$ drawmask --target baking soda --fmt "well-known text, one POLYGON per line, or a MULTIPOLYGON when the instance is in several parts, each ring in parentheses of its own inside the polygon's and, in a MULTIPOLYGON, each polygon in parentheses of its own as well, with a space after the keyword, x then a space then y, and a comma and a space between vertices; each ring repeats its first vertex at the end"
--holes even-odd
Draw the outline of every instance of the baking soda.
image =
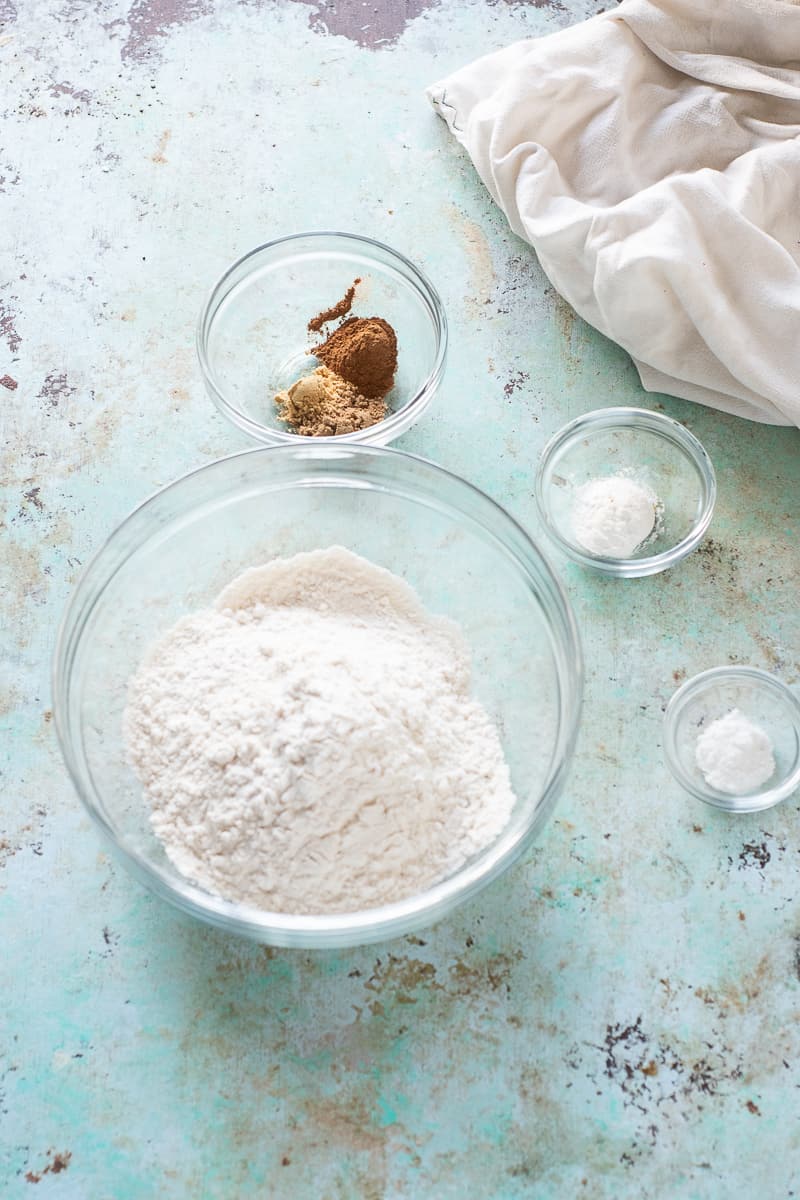
POLYGON ((645 486, 624 475, 616 475, 601 478, 591 479, 575 490, 572 511, 572 523, 575 540, 584 549, 595 555, 611 558, 629 558, 654 531, 660 508, 659 499, 645 486))

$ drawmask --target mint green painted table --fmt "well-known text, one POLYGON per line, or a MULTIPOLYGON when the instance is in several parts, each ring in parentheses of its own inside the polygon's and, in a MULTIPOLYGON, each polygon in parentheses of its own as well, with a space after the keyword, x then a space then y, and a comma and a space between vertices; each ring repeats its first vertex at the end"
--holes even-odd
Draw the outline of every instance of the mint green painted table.
POLYGON ((675 787, 661 760, 661 712, 680 679, 717 663, 752 662, 798 683, 800 434, 757 426, 642 391, 627 356, 579 321, 553 293, 527 246, 514 238, 422 94, 425 85, 473 56, 522 36, 544 34, 600 9, 594 0, 293 3, 283 0, 0 0, 3 142, 0 158, 0 396, 3 402, 3 794, 0 836, 0 1196, 81 1200, 270 1197, 304 1200, 522 1200, 784 1197, 800 1194, 800 803, 737 820, 701 807, 675 787), (641 402, 678 416, 703 440, 717 467, 721 495, 709 540, 669 576, 622 584, 587 576, 554 555, 584 631, 588 678, 583 733, 565 796, 541 844, 516 870, 429 934, 347 954, 269 952, 193 925, 141 889, 107 855, 66 780, 53 735, 47 677, 56 623, 82 565, 134 503, 190 467, 245 445, 204 397, 194 359, 193 326, 206 287, 233 257, 273 235, 314 226, 359 230, 391 243, 422 264, 439 287, 451 319, 452 353, 440 399, 401 446, 439 461, 485 488, 539 536, 532 498, 533 467, 545 439, 568 418, 601 404, 641 402))

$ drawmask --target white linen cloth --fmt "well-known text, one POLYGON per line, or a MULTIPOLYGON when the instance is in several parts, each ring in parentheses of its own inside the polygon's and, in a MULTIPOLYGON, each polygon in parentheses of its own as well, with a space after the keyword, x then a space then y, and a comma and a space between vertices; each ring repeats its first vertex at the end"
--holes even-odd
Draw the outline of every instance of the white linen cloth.
POLYGON ((770 424, 800 425, 800 0, 625 0, 617 7, 583 23, 542 38, 523 41, 475 61, 427 90, 432 103, 470 154, 483 181, 517 234, 531 242, 552 283, 581 316, 632 354, 645 389, 670 393, 770 424))

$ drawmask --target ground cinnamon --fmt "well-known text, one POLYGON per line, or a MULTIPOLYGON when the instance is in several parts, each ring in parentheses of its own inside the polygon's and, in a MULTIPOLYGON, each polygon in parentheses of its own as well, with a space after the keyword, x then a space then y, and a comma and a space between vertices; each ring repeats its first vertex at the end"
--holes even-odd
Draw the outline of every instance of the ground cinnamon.
POLYGON ((360 394, 368 398, 382 398, 392 389, 397 365, 397 341, 394 328, 381 317, 358 318, 352 317, 345 321, 319 346, 311 351, 322 363, 354 386, 360 394))
POLYGON ((319 332, 326 323, 346 315, 351 309, 357 285, 362 282, 359 276, 347 290, 342 298, 334 305, 327 309, 323 310, 309 321, 307 327, 310 332, 319 332))

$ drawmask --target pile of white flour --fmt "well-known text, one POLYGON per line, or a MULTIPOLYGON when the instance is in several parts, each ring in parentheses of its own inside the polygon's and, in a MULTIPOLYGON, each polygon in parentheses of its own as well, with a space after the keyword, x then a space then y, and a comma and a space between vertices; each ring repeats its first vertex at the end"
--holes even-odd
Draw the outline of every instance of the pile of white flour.
POLYGON ((181 620, 151 649, 130 684, 125 722, 128 755, 151 805, 153 826, 175 866, 187 877, 223 897, 273 911, 303 913, 357 910, 405 898, 440 880, 494 840, 508 821, 514 798, 498 734, 483 708, 470 697, 470 653, 454 623, 428 614, 406 582, 341 547, 276 560, 243 573, 224 590, 213 607, 181 620))

